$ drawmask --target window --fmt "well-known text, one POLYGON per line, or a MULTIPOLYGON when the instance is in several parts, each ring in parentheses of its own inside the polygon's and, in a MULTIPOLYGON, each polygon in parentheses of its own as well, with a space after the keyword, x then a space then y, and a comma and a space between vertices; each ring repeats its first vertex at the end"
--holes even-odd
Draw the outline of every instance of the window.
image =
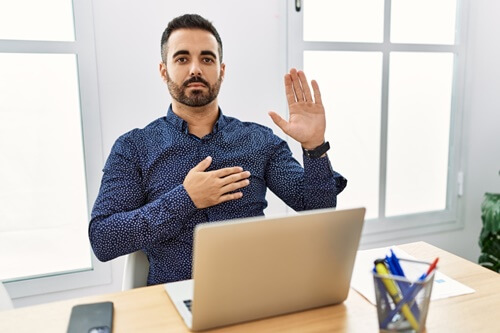
POLYGON ((348 178, 348 186, 339 198, 338 208, 365 206, 367 210, 366 239, 374 241, 404 235, 404 230, 412 228, 413 235, 420 230, 424 232, 443 230, 458 227, 458 182, 460 178, 458 138, 460 133, 461 93, 464 59, 463 34, 465 23, 462 17, 464 3, 457 0, 305 0, 298 11, 293 4, 288 7, 288 50, 290 66, 303 68, 308 78, 318 80, 327 114, 327 138, 332 144, 332 161, 334 168, 348 178))
POLYGON ((0 279, 6 281, 10 294, 14 298, 102 283, 109 279, 109 268, 96 262, 91 251, 87 235, 90 202, 89 198, 95 197, 102 159, 97 97, 97 84, 91 8, 87 1, 53 0, 40 2, 35 0, 18 0, 14 1, 0 1, 0 156, 0 260, 2 264, 0 279))

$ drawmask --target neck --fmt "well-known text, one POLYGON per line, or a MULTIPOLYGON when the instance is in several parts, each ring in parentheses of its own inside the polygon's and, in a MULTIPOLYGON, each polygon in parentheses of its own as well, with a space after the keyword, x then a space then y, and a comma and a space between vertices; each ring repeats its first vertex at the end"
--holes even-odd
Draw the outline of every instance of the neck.
POLYGON ((212 132, 215 123, 218 117, 218 105, 217 98, 209 104, 202 107, 191 107, 180 103, 174 100, 172 102, 172 109, 175 114, 187 122, 189 133, 201 138, 212 132))

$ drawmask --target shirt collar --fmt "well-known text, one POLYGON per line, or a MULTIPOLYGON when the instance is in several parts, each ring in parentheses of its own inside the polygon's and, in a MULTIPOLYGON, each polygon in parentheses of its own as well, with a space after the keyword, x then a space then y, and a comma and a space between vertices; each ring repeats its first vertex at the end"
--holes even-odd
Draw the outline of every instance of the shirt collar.
MULTIPOLYGON (((172 109, 172 105, 170 105, 167 112, 166 119, 169 123, 170 123, 177 129, 182 132, 187 134, 188 132, 188 127, 187 122, 175 114, 172 109)), ((217 120, 212 131, 213 134, 222 129, 227 123, 227 121, 226 116, 224 116, 220 107, 219 108, 219 115, 217 120)))

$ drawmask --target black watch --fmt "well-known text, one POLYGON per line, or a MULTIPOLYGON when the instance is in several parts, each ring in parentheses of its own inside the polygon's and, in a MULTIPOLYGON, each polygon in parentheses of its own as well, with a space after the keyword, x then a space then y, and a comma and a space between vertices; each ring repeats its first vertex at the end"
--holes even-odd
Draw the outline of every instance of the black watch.
POLYGON ((308 150, 304 148, 302 148, 305 155, 310 158, 319 158, 323 155, 330 149, 330 145, 328 141, 325 142, 319 146, 311 150, 308 150))

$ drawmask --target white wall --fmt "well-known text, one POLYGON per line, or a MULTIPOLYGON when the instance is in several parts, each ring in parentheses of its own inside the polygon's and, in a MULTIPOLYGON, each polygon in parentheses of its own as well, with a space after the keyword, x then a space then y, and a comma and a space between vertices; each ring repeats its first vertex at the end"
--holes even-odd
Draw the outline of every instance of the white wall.
POLYGON ((473 0, 471 6, 469 21, 470 25, 468 40, 468 62, 464 100, 465 104, 464 135, 463 145, 466 153, 464 159, 465 174, 464 219, 465 227, 463 231, 448 235, 442 240, 445 245, 458 254, 476 261, 479 254, 478 237, 482 224, 480 217, 480 206, 485 192, 500 193, 500 64, 498 60, 500 56, 500 26, 498 19, 500 12, 500 2, 488 0, 473 0))
MULTIPOLYGON (((160 37, 167 23, 174 17, 184 13, 199 13, 212 21, 218 29, 224 44, 224 60, 227 66, 226 77, 221 90, 220 103, 224 113, 245 120, 255 121, 271 127, 280 135, 280 130, 276 128, 268 118, 267 111, 273 109, 284 114, 286 105, 284 97, 283 76, 286 71, 286 19, 285 0, 275 0, 233 1, 229 0, 207 1, 199 0, 169 1, 159 0, 137 1, 106 0, 94 2, 95 28, 103 143, 103 163, 117 137, 133 128, 145 126, 151 121, 164 115, 169 104, 169 94, 158 73, 158 66, 160 59, 160 37)), ((500 2, 488 0, 473 0, 470 5, 468 48, 468 58, 464 99, 465 106, 464 135, 462 143, 465 149, 463 164, 465 175, 465 192, 462 201, 463 229, 416 238, 399 239, 392 244, 423 240, 476 262, 479 252, 477 241, 481 226, 480 205, 485 191, 500 192, 500 125, 500 66, 497 60, 500 56, 500 27, 496 20, 500 15, 500 2)), ((124 258, 118 258, 111 262, 113 278, 113 284, 15 300, 15 306, 23 306, 62 299, 116 291, 120 290, 124 258)), ((285 211, 285 207, 271 196, 268 215, 285 211)), ((388 245, 381 243, 369 246, 388 245)))

